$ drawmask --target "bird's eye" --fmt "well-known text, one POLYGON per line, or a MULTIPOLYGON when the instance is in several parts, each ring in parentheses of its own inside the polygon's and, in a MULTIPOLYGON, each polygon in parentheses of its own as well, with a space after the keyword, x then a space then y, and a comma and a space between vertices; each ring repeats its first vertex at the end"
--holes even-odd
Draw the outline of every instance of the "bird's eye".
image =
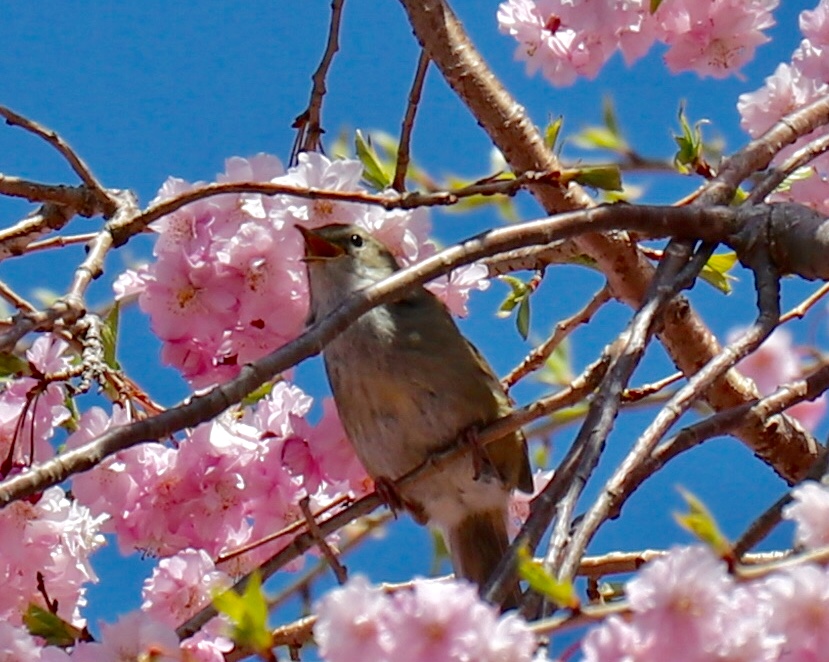
POLYGON ((352 246, 356 248, 359 248, 363 246, 364 242, 363 238, 357 234, 352 234, 349 239, 352 246))

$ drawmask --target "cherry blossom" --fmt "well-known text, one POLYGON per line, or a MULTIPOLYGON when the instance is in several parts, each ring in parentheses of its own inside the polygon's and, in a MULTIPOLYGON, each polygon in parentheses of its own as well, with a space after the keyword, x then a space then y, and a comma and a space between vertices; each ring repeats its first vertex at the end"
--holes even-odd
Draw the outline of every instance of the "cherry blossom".
POLYGON ((322 657, 328 662, 352 662, 367 660, 405 662, 429 662, 441 660, 488 662, 528 662, 533 659, 536 643, 525 622, 514 614, 499 616, 496 609, 479 598, 476 587, 465 581, 415 580, 410 589, 388 595, 361 576, 355 576, 342 587, 331 591, 316 605, 317 621, 314 632, 322 657))

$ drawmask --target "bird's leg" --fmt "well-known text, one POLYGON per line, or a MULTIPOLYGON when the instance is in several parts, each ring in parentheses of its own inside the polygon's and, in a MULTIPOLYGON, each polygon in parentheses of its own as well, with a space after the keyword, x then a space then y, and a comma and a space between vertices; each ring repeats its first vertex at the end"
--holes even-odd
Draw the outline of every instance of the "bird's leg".
POLYGON ((494 466, 484 445, 481 444, 479 438, 479 430, 477 426, 471 426, 462 431, 460 435, 461 443, 468 448, 472 456, 474 476, 473 477, 476 481, 484 475, 492 476, 497 475, 497 471, 494 466))
POLYGON ((381 476, 374 480, 375 491, 384 504, 390 509, 396 519, 398 513, 404 509, 404 503, 401 495, 394 481, 386 477, 381 476))

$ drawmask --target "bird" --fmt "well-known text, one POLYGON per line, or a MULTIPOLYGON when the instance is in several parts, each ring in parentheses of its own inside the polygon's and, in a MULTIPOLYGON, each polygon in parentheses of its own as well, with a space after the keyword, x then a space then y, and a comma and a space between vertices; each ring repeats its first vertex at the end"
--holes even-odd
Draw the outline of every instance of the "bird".
MULTIPOLYGON (((371 308, 326 345, 322 352, 326 373, 343 426, 358 458, 378 488, 393 489, 387 500, 398 500, 417 522, 440 529, 449 551, 455 575, 477 584, 480 592, 508 549, 507 517, 509 500, 513 488, 532 494, 533 482, 526 440, 520 429, 484 446, 474 444, 475 431, 511 411, 511 402, 490 366, 476 348, 463 336, 449 311, 439 299, 423 286, 416 286, 394 301, 371 308), (431 467, 431 471, 397 489, 393 482, 464 437, 473 441, 471 451, 431 467)), ((390 250, 361 226, 333 223, 313 230, 297 225, 304 238, 304 254, 310 297, 308 324, 331 313, 350 295, 390 276, 401 268, 390 250)), ((515 579, 501 609, 516 607, 521 594, 515 579)))

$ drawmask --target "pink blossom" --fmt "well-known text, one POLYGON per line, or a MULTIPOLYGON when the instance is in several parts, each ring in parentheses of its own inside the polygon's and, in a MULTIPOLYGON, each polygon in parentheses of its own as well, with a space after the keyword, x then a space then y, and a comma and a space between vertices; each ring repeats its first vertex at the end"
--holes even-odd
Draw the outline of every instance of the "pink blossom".
POLYGON ((497 622, 494 631, 487 635, 487 653, 483 659, 493 662, 522 662, 530 660, 539 661, 533 655, 538 645, 535 636, 527 626, 526 620, 511 612, 501 616, 497 622))
POLYGON ((829 576, 826 569, 812 564, 803 564, 769 575, 757 588, 756 599, 769 606, 769 630, 783 638, 781 659, 794 662, 821 660, 826 658, 826 652, 829 648, 829 576))
POLYGON ((717 635, 719 625, 718 614, 728 603, 729 593, 733 587, 733 581, 727 573, 725 564, 707 548, 699 546, 672 549, 665 557, 649 562, 628 585, 627 591, 631 607, 636 615, 636 623, 643 640, 652 639, 649 649, 654 660, 671 658, 685 660, 704 659, 693 655, 692 651, 701 652, 717 635), (675 657, 678 652, 682 652, 682 658, 675 657))
MULTIPOLYGON (((534 75, 538 70, 554 85, 560 86, 572 84, 578 76, 593 78, 612 54, 618 43, 612 32, 584 30, 576 15, 576 22, 565 22, 563 15, 565 3, 558 0, 510 0, 499 5, 497 16, 501 32, 513 36, 519 43, 515 52, 515 60, 525 60, 528 75, 534 75)), ((612 21, 612 13, 607 13, 605 22, 612 21)), ((578 6, 585 7, 598 4, 590 2, 578 6)))
POLYGON ((126 660, 153 660, 153 662, 184 662, 178 638, 172 627, 163 625, 142 612, 134 611, 123 616, 114 624, 104 624, 101 628, 101 641, 93 643, 79 643, 71 656, 72 662, 102 662, 126 660))
POLYGON ((464 316, 468 315, 467 303, 470 290, 474 289, 481 290, 486 290, 490 285, 488 268, 481 264, 472 264, 455 269, 451 273, 428 284, 427 288, 440 298, 452 313, 459 316, 464 316))
POLYGON ((91 511, 74 500, 70 500, 60 487, 46 489, 36 506, 37 520, 32 520, 29 524, 28 540, 22 546, 29 549, 36 545, 50 545, 50 562, 40 569, 50 593, 50 598, 67 610, 75 608, 70 620, 82 624, 79 609, 86 605, 85 584, 98 582, 98 578, 90 563, 90 556, 106 542, 100 531, 105 517, 92 515, 91 511))
MULTIPOLYGON (((360 182, 363 168, 359 161, 344 159, 331 160, 318 152, 304 152, 299 154, 297 166, 291 169, 284 175, 273 181, 304 188, 309 187, 325 190, 357 192, 361 190, 360 182)), ((350 203, 327 200, 313 200, 288 196, 278 196, 277 199, 287 219, 292 221, 289 225, 300 224, 312 228, 334 223, 357 223, 367 212, 366 204, 350 203)))
POLYGON ((210 602, 214 591, 226 589, 232 584, 230 577, 224 572, 217 570, 211 558, 204 550, 187 549, 171 557, 161 559, 150 577, 145 581, 142 593, 143 599, 142 610, 160 622, 174 627, 185 621, 210 602))
POLYGON ((400 591, 391 596, 369 584, 365 578, 358 576, 349 580, 343 587, 332 590, 316 605, 317 621, 314 632, 322 657, 328 662, 376 661, 393 660, 397 662, 427 662, 446 660, 485 662, 530 662, 537 643, 523 620, 514 614, 499 616, 495 608, 481 601, 474 586, 464 581, 416 580, 408 591, 400 591))
POLYGON ((93 517, 88 509, 68 499, 61 488, 53 487, 46 490, 36 504, 21 500, 10 504, 0 511, 0 576, 4 578, 3 590, 0 594, 0 620, 19 625, 22 614, 30 602, 46 608, 44 597, 38 586, 38 572, 42 577, 44 586, 51 600, 58 603, 60 617, 81 626, 86 622, 80 617, 80 608, 86 604, 86 584, 98 581, 89 561, 89 556, 105 542, 99 531, 103 517, 93 517))
POLYGON ((485 660, 488 652, 487 641, 494 631, 497 617, 497 609, 481 601, 474 586, 466 582, 443 583, 432 581, 421 581, 415 583, 411 591, 401 591, 394 595, 394 609, 391 613, 394 636, 394 659, 403 662, 425 662, 429 660, 485 660))
MULTIPOLYGON (((333 407, 328 404, 321 424, 313 427, 306 419, 313 400, 295 386, 282 382, 244 416, 232 411, 189 432, 174 449, 157 443, 145 443, 120 452, 72 480, 77 499, 97 514, 110 514, 106 530, 117 533, 119 545, 125 553, 137 548, 166 558, 189 548, 202 549, 211 559, 274 533, 302 518, 298 503, 305 496, 311 497, 311 509, 320 509, 349 490, 365 492, 366 479, 346 441, 333 407)), ((79 430, 68 439, 67 446, 75 449, 113 425, 102 410, 93 408, 80 419, 79 430)), ((287 535, 229 562, 224 569, 230 572, 241 572, 291 542, 287 535)))
POLYGON ((785 643, 785 638, 771 627, 769 621, 774 608, 758 592, 757 582, 745 585, 736 586, 718 612, 719 626, 715 635, 706 646, 706 655, 718 662, 776 662, 781 659, 782 648, 785 643))
POLYGON ((314 634, 321 656, 328 662, 361 662, 365 660, 380 662, 395 660, 391 655, 393 643, 392 634, 388 629, 387 619, 391 601, 381 590, 372 586, 363 576, 352 577, 342 588, 335 589, 326 594, 316 606, 317 621, 314 628, 314 634))
POLYGON ((554 470, 547 471, 537 470, 533 476, 534 489, 531 495, 517 490, 512 493, 509 504, 508 517, 508 530, 511 537, 515 536, 523 525, 530 513, 530 503, 546 486, 553 476, 554 470))
POLYGON ((42 648, 24 627, 16 626, 6 622, 0 621, 0 662, 69 662, 69 655, 59 648, 53 647, 42 648))
POLYGON ((54 449, 50 442, 56 427, 68 419, 71 415, 65 404, 66 392, 62 384, 57 382, 44 383, 42 376, 64 372, 70 366, 71 360, 66 354, 68 345, 65 341, 49 334, 38 336, 26 355, 33 376, 18 377, 7 382, 0 393, 0 462, 10 463, 12 470, 19 470, 36 462, 41 462, 54 456, 54 449))
POLYGON ((113 291, 116 301, 123 302, 138 297, 144 290, 146 286, 146 278, 149 272, 148 265, 143 265, 135 269, 129 269, 117 276, 113 284, 113 291))
POLYGON ((648 645, 636 627, 614 615, 607 618, 601 625, 590 630, 582 642, 582 650, 585 662, 602 662, 643 661, 651 659, 648 655, 648 645))
POLYGON ((693 0, 674 0, 662 3, 654 15, 650 14, 650 3, 639 0, 508 0, 500 5, 497 13, 500 30, 518 41, 514 59, 526 61, 527 74, 532 75, 539 71, 555 86, 569 85, 578 77, 593 78, 618 48, 628 64, 643 56, 658 38, 670 47, 664 59, 671 71, 695 70, 698 74, 723 77, 736 71, 753 57, 756 47, 769 39, 763 32, 774 24, 771 12, 779 0, 712 0, 708 2, 693 0))
POLYGON ((206 634, 204 629, 209 629, 209 623, 193 637, 183 640, 181 646, 183 653, 183 662, 226 662, 226 654, 230 652, 235 648, 235 644, 228 638, 215 634, 206 634))
POLYGON ((695 0, 674 0, 660 5, 655 15, 669 50, 664 59, 672 73, 691 69, 699 74, 722 78, 736 71, 753 58, 756 47, 770 40, 763 32, 775 23, 771 11, 778 5, 778 0, 713 0, 709 2, 699 2, 695 0))
POLYGON ((825 94, 826 86, 803 75, 799 69, 789 64, 780 63, 772 75, 766 78, 764 87, 753 92, 740 95, 737 106, 741 116, 741 127, 754 137, 759 136, 785 115, 825 94))
POLYGON ((800 26, 805 38, 793 56, 793 60, 804 75, 823 83, 829 82, 829 65, 827 65, 827 47, 829 47, 829 4, 824 0, 813 10, 800 12, 800 26))
POLYGON ((796 525, 795 541, 810 550, 829 545, 829 490, 821 484, 813 481, 806 481, 792 491, 793 502, 785 507, 783 513, 784 518, 794 521, 796 525))

